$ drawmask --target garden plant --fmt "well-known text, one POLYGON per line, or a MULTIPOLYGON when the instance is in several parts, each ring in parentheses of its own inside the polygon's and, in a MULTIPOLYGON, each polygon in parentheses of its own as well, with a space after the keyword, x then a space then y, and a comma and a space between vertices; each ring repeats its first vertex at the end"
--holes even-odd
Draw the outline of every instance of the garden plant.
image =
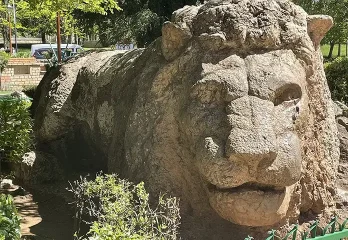
POLYGON ((180 222, 179 208, 177 199, 168 197, 161 195, 158 200, 156 207, 152 208, 149 201, 149 195, 146 191, 143 183, 133 184, 126 180, 120 179, 115 174, 109 175, 98 174, 94 180, 87 180, 86 177, 72 183, 68 190, 74 194, 76 211, 75 216, 75 239, 89 239, 89 238, 102 240, 125 239, 151 239, 155 240, 164 239, 177 239, 178 230, 180 222), (85 223, 90 227, 87 234, 81 234, 81 223, 85 223))

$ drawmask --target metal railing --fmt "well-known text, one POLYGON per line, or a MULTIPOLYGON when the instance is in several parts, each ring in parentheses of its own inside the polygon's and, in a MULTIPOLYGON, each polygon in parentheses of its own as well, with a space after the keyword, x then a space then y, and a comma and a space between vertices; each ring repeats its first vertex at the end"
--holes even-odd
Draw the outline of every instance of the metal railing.
MULTIPOLYGON (((292 230, 287 233, 284 237, 277 236, 275 230, 268 231, 268 237, 264 240, 295 240, 299 239, 304 240, 333 240, 348 239, 348 230, 346 227, 348 220, 347 218, 341 225, 338 221, 337 217, 334 217, 326 227, 320 229, 319 225, 318 221, 315 221, 306 232, 299 232, 299 226, 295 225, 292 230)), ((244 240, 251 240, 255 238, 249 236, 244 240)))

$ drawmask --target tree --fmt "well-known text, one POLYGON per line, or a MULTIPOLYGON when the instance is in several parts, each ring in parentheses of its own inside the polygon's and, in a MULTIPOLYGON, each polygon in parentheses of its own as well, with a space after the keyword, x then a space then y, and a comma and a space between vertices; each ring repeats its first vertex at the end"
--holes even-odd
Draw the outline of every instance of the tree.
POLYGON ((4 160, 11 162, 16 162, 20 161, 22 157, 25 153, 29 151, 32 146, 32 120, 29 113, 28 109, 31 104, 30 100, 22 97, 23 96, 5 96, 0 99, 0 175, 1 173, 1 162, 4 160))
POLYGON ((27 35, 40 35, 43 43, 46 43, 46 35, 50 35, 55 33, 55 20, 56 16, 54 12, 47 8, 31 8, 28 2, 21 0, 23 1, 17 1, 17 27, 20 33, 27 35))
POLYGON ((111 13, 102 17, 95 14, 85 13, 76 10, 74 13, 79 24, 83 29, 83 31, 87 32, 96 27, 99 29, 99 38, 103 44, 109 43, 114 44, 118 42, 136 42, 138 46, 142 47, 148 45, 155 39, 161 35, 161 27, 164 22, 170 20, 172 12, 186 5, 195 5, 205 2, 202 0, 134 0, 123 0, 118 3, 123 10, 124 11, 111 13))
POLYGON ((48 9, 52 12, 56 13, 57 27, 57 33, 58 55, 58 62, 62 61, 61 60, 61 40, 60 33, 61 23, 60 25, 61 19, 61 14, 65 14, 66 18, 72 20, 69 17, 74 10, 78 10, 87 13, 95 13, 103 15, 107 14, 109 12, 113 13, 114 10, 122 10, 118 5, 117 0, 96 0, 82 1, 60 0, 27 0, 33 10, 44 9, 48 9))
POLYGON ((3 37, 4 45, 5 48, 9 48, 10 43, 9 24, 9 14, 7 8, 8 0, 1 0, 0 3, 0 15, 1 23, 0 25, 2 37, 3 37))
MULTIPOLYGON (((31 9, 28 2, 24 0, 15 0, 16 8, 16 27, 19 33, 25 35, 41 35, 44 43, 45 41, 45 34, 53 34, 55 29, 55 16, 53 12, 49 9, 45 8, 31 9)), ((13 28, 13 18, 8 8, 8 4, 12 5, 12 1, 6 0, 2 0, 0 3, 0 13, 1 23, 0 27, 4 41, 4 48, 9 47, 10 37, 9 30, 11 24, 13 28)))
POLYGON ((334 20, 334 25, 331 30, 327 33, 325 38, 322 42, 330 44, 330 49, 329 53, 328 58, 332 58, 332 55, 335 44, 339 44, 348 39, 348 0, 294 0, 295 3, 301 6, 310 14, 324 14, 332 16, 334 20))
POLYGON ((102 14, 106 14, 108 10, 112 12, 115 10, 121 10, 118 4, 117 0, 96 0, 82 1, 60 0, 26 0, 33 8, 49 8, 53 12, 64 12, 69 13, 73 10, 78 9, 84 12, 92 12, 102 14))

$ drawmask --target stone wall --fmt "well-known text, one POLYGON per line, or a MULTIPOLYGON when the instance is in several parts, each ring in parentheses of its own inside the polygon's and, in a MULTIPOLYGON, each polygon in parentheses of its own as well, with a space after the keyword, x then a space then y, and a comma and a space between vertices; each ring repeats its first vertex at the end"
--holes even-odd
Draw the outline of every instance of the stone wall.
POLYGON ((4 70, 1 75, 0 82, 0 90, 12 91, 17 90, 22 90, 25 86, 29 86, 38 85, 41 80, 43 76, 44 70, 43 72, 44 66, 38 62, 37 62, 35 58, 11 58, 8 63, 7 67, 4 70))

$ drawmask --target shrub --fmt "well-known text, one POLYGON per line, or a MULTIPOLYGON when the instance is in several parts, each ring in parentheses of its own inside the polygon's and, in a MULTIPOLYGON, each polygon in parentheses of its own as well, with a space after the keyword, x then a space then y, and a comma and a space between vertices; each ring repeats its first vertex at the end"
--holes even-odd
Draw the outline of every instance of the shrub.
POLYGON ((325 63, 325 70, 328 83, 331 93, 333 100, 336 100, 348 104, 348 58, 344 57, 340 57, 335 59, 335 60, 331 62, 325 63))
POLYGON ((0 51, 0 72, 2 72, 7 65, 8 61, 8 60, 10 57, 10 55, 3 51, 0 51))
POLYGON ((1 194, 0 197, 0 239, 9 240, 16 240, 20 239, 20 219, 18 215, 16 207, 14 205, 12 196, 3 194, 1 194))
POLYGON ((166 198, 161 194, 156 208, 151 208, 149 204, 149 196, 144 187, 144 183, 140 183, 135 185, 125 180, 120 179, 115 175, 102 175, 98 174, 95 180, 88 181, 85 177, 79 181, 75 181, 68 190, 74 194, 76 210, 75 235, 77 239, 91 238, 100 240, 133 239, 149 239, 153 240, 160 239, 177 239, 177 232, 180 222, 178 202, 176 198, 166 198), (80 229, 81 221, 86 222, 89 226, 89 232, 84 236, 80 237, 80 229), (92 219, 89 222, 85 219, 92 219))
POLYGON ((28 58, 32 57, 31 54, 31 52, 29 51, 27 52, 18 52, 14 55, 11 57, 16 58, 28 58))
MULTIPOLYGON (((3 159, 10 161, 16 161, 20 160, 23 155, 30 149, 32 143, 31 139, 32 135, 32 121, 30 117, 30 113, 28 111, 28 107, 30 107, 31 103, 28 99, 24 99, 20 97, 5 96, 0 98, 0 164, 3 159)), ((1 173, 1 167, 0 170, 1 173)))

